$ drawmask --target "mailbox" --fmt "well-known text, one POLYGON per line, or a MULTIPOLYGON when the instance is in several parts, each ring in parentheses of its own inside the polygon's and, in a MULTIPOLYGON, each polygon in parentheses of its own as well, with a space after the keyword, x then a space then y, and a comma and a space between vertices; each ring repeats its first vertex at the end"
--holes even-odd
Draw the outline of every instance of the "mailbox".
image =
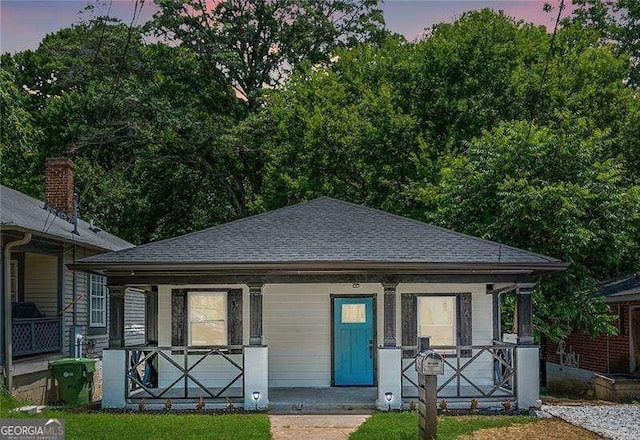
POLYGON ((421 351, 417 356, 416 359, 415 367, 418 374, 427 375, 444 375, 444 361, 443 356, 430 349, 421 351))

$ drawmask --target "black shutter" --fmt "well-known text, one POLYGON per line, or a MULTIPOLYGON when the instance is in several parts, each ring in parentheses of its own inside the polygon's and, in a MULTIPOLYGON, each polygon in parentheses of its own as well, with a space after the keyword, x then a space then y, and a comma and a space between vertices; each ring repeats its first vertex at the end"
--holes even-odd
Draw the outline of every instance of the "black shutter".
MULTIPOLYGON (((468 346, 472 345, 472 297, 471 293, 462 293, 457 295, 457 304, 458 314, 457 318, 458 322, 457 325, 458 331, 457 333, 458 345, 463 346, 468 346)), ((472 357, 472 350, 461 350, 461 357, 472 357)))
POLYGON ((228 338, 228 345, 243 345, 243 327, 242 323, 243 311, 243 289, 230 289, 227 294, 227 316, 228 320, 227 324, 228 338))
POLYGON ((171 330, 172 328, 171 342, 172 346, 175 347, 185 346, 187 343, 186 339, 187 321, 187 294, 186 290, 180 289, 174 289, 172 291, 171 330))
MULTIPOLYGON (((402 346, 417 346, 417 296, 413 294, 401 294, 402 336, 402 346)), ((416 350, 403 350, 403 358, 411 358, 416 356, 416 350)))

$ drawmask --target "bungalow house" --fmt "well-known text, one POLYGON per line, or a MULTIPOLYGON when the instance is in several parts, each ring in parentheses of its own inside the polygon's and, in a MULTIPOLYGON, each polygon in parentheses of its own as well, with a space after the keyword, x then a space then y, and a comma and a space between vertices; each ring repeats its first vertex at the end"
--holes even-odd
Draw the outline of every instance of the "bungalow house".
POLYGON ((419 337, 430 337, 430 345, 445 355, 446 368, 438 383, 439 397, 468 404, 472 397, 487 405, 510 400, 523 408, 537 405, 539 394, 538 347, 533 343, 531 295, 536 276, 566 269, 566 264, 553 258, 480 239, 370 208, 324 197, 182 236, 83 259, 75 264, 76 269, 105 272, 110 292, 133 288, 146 290, 158 345, 106 350, 103 407, 136 407, 143 398, 147 407, 162 406, 169 397, 176 406, 204 402, 210 407, 234 403, 253 410, 315 396, 361 396, 382 409, 398 408, 417 398, 415 356, 419 337), (499 295, 517 294, 518 332, 516 341, 503 341, 500 325, 499 295))
MULTIPOLYGON (((36 402, 47 402, 56 398, 48 368, 49 361, 65 357, 82 355, 98 358, 96 389, 99 394, 100 357, 110 338, 110 303, 118 300, 106 289, 106 277, 96 272, 71 270, 66 267, 81 258, 133 247, 133 245, 75 216, 73 170, 71 160, 57 158, 46 161, 44 202, 4 186, 0 186, 0 233, 2 244, 2 317, 0 363, 4 380, 12 393, 36 402)), ((127 344, 145 343, 144 292, 131 290, 127 294, 126 337, 127 344)), ((111 340, 116 337, 112 330, 111 340)))
POLYGON ((575 380, 590 384, 594 389, 596 397, 609 400, 626 400, 640 397, 640 272, 601 283, 595 295, 603 297, 606 304, 608 304, 619 333, 615 336, 603 335, 593 338, 581 332, 574 332, 565 340, 560 343, 548 343, 546 356, 547 380, 550 385, 557 381, 575 380))

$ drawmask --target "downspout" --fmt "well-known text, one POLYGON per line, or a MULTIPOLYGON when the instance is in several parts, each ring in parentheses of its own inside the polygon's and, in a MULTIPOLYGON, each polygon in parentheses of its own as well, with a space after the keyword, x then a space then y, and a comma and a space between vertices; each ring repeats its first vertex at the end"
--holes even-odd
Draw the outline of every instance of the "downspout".
MULTIPOLYGON (((72 272, 72 305, 73 303, 72 310, 72 320, 74 328, 77 324, 76 311, 76 298, 77 294, 76 275, 76 269, 74 268, 72 272)), ((73 252, 72 259, 74 266, 76 263, 76 246, 74 243, 73 248, 73 252)))
POLYGON ((4 345, 5 371, 7 391, 11 396, 13 388, 12 369, 12 327, 11 304, 11 297, 10 293, 11 287, 11 271, 10 266, 11 250, 16 247, 21 246, 30 242, 32 237, 31 232, 26 232, 23 238, 12 242, 6 243, 3 250, 3 268, 4 272, 3 277, 4 305, 4 345))

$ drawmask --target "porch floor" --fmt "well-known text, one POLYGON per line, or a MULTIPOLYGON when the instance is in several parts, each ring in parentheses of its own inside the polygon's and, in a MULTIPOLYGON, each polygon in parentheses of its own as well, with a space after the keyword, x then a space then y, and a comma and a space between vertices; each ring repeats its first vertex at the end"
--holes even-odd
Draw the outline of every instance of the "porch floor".
POLYGON ((270 412, 276 414, 323 413, 321 414, 344 413, 364 414, 372 412, 375 408, 375 401, 377 397, 377 387, 332 387, 330 388, 269 388, 270 412))

